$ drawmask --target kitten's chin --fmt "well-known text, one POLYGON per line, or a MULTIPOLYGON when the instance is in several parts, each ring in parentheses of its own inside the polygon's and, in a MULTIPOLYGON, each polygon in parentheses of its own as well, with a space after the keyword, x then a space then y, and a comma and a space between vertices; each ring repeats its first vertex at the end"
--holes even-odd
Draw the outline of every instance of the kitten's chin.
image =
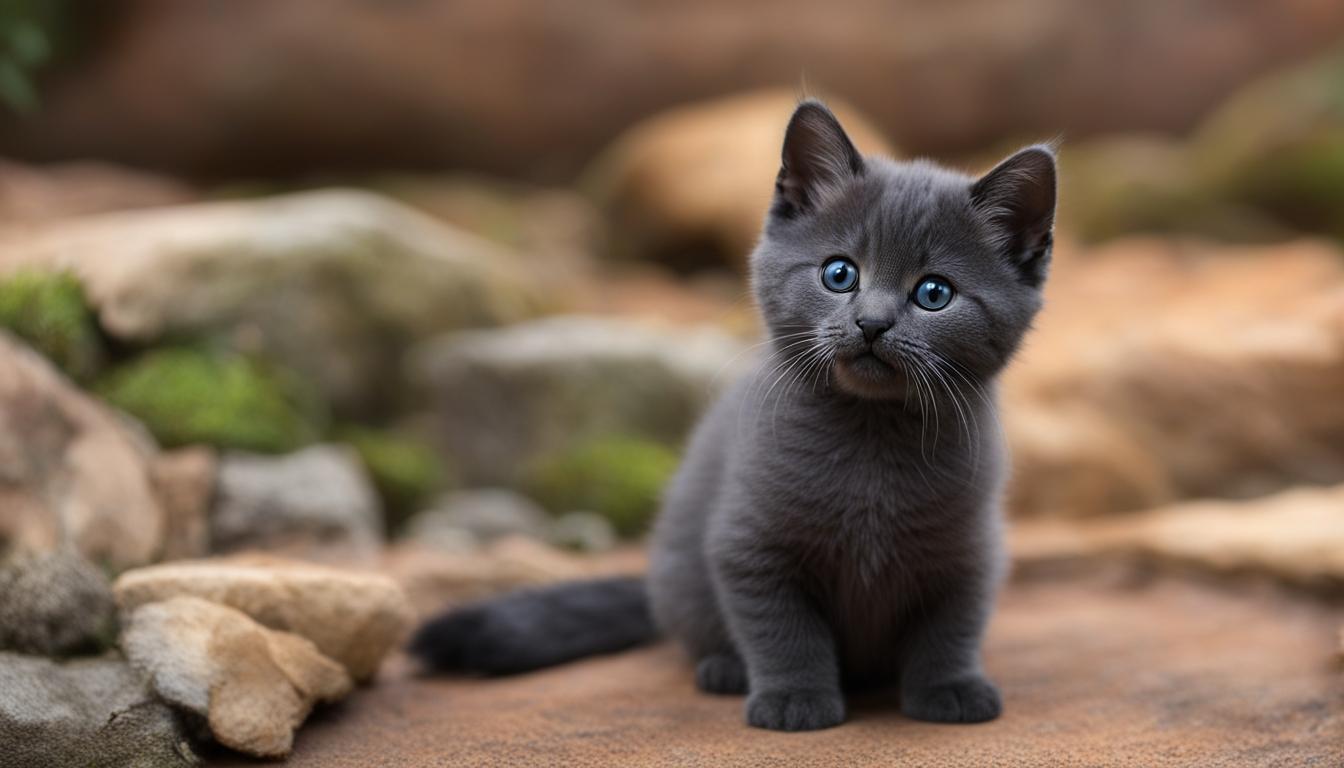
POLYGON ((907 389, 907 381, 902 371, 880 359, 872 353, 865 353, 846 359, 838 359, 834 367, 834 382, 841 391, 864 399, 885 400, 899 400, 905 397, 907 389))

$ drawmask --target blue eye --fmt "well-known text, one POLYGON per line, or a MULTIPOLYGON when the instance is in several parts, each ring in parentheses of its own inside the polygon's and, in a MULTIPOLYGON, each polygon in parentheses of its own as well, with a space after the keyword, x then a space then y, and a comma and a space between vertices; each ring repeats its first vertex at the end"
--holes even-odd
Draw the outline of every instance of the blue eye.
POLYGON ((945 308, 950 302, 954 294, 951 284, 943 278, 934 276, 928 276, 923 279, 916 288, 913 296, 916 303, 922 308, 929 311, 936 311, 945 308))
POLYGON ((828 290, 840 293, 851 291, 857 286, 859 274, 857 266, 847 258, 837 257, 826 262, 822 268, 821 281, 828 290))

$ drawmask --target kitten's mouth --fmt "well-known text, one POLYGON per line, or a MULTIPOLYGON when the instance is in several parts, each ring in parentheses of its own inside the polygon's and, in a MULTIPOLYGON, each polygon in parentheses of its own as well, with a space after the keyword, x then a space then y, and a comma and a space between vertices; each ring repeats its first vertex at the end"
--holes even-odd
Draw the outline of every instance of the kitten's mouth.
POLYGON ((905 389, 905 377, 902 371, 876 354, 872 349, 838 360, 835 370, 835 378, 840 388, 852 394, 867 398, 890 399, 903 397, 905 389))

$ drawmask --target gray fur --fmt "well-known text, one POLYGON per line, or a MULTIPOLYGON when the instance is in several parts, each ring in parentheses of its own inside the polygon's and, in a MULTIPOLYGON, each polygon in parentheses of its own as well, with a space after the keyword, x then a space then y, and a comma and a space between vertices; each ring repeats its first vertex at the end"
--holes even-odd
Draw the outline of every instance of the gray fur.
MULTIPOLYGON (((751 726, 806 731, 842 722, 845 688, 891 688, 909 717, 946 722, 978 722, 1000 714, 1000 694, 980 669, 980 644, 1004 565, 999 504, 1003 462, 994 384, 1037 313, 1050 254, 1055 197, 1055 161, 1051 148, 1029 146, 978 180, 922 162, 902 163, 859 155, 830 111, 816 102, 802 103, 787 128, 775 200, 751 263, 754 291, 769 333, 765 362, 722 397, 703 418, 669 489, 652 538, 648 601, 657 629, 678 641, 696 663, 696 683, 707 692, 747 694, 746 719, 751 726), (840 254, 859 265, 859 285, 849 293, 831 293, 820 283, 821 265, 840 254), (916 286, 930 274, 949 280, 957 293, 947 307, 931 313, 911 300, 916 286), (884 330, 869 343, 858 323, 884 330)), ((653 636, 639 593, 622 584, 578 583, 476 605, 427 624, 413 650, 437 667, 511 672, 628 646, 653 636), (607 628, 592 616, 631 616, 607 628), (574 627, 573 605, 585 610, 574 627)))
POLYGON ((802 103, 788 131, 777 199, 751 263, 753 287, 772 339, 766 363, 727 393, 703 419, 668 493, 653 539, 649 592, 656 622, 696 659, 698 684, 709 691, 748 694, 745 717, 754 726, 785 731, 829 727, 844 720, 843 688, 896 688, 904 713, 924 720, 970 722, 992 719, 1000 713, 999 693, 980 668, 979 646, 1004 564, 999 507, 1003 460, 994 401, 995 378, 1009 360, 1040 306, 1040 288, 1049 256, 1055 185, 1053 153, 1046 147, 1028 147, 979 181, 926 163, 852 158, 838 123, 819 103, 802 103), (819 283, 820 266, 833 255, 846 255, 860 267, 860 286, 850 293, 831 293, 819 283), (952 303, 936 313, 919 308, 909 297, 927 274, 948 278, 957 291, 952 303), (869 347, 856 323, 863 318, 892 323, 869 347), (850 169, 837 183, 837 168, 850 169))

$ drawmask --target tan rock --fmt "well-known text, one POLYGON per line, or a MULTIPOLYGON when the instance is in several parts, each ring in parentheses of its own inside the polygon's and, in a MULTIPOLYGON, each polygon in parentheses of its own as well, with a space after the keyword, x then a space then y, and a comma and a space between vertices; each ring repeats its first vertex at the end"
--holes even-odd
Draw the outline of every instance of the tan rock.
POLYGON ((1010 539, 1015 560, 1028 571, 1053 564, 1076 564, 1112 556, 1161 565, 1178 566, 1219 575, 1251 574, 1268 577, 1283 583, 1337 596, 1344 595, 1344 484, 1330 488, 1295 489, 1252 501, 1205 501, 1185 503, 1120 517, 1085 521, 1023 521, 1014 525, 1010 539))
MULTIPOLYGON (((800 97, 792 90, 772 90, 739 95, 670 110, 633 126, 597 161, 590 172, 590 185, 611 218, 614 231, 611 241, 624 250, 617 256, 665 261, 676 266, 705 266, 704 259, 742 269, 759 233, 774 190, 784 129, 800 97)), ((873 125, 844 103, 831 104, 860 152, 890 154, 891 147, 873 125)))
POLYGON ((180 597, 140 606, 132 613, 121 642, 130 663, 149 674, 153 688, 165 701, 205 717, 214 738, 226 746, 258 757, 286 756, 292 747, 294 730, 304 721, 315 703, 336 701, 350 692, 353 683, 343 667, 318 651, 311 641, 290 633, 266 629, 238 610, 194 597, 180 597))
POLYGON ((311 640, 321 652, 343 664, 355 681, 371 680, 384 656, 401 642, 412 621, 411 609, 400 587, 389 577, 258 556, 244 556, 235 558, 183 561, 138 569, 122 574, 112 588, 122 611, 132 611, 141 605, 183 596, 197 597, 234 608, 269 628, 290 632, 311 640))
POLYGON ((91 560, 120 570, 151 562, 160 551, 165 533, 164 513, 151 482, 150 463, 156 450, 150 441, 118 414, 80 392, 44 359, 0 330, 0 545, 28 551, 50 551, 67 545, 91 560))
POLYGON ((161 559, 168 560, 202 557, 209 553, 209 514, 218 471, 218 460, 214 450, 204 447, 191 447, 164 453, 155 458, 150 467, 150 477, 156 495, 165 513, 165 537, 161 559))
POLYGON ((147 343, 165 335, 214 336, 244 351, 262 352, 309 377, 337 404, 354 406, 385 392, 386 371, 406 344, 432 332, 515 320, 531 315, 544 304, 510 252, 380 196, 350 190, 331 190, 249 201, 209 203, 95 216, 0 233, 0 275, 24 268, 70 270, 81 278, 102 327, 116 339, 147 343))
POLYGON ((1149 508, 1193 497, 1253 497, 1298 484, 1344 483, 1344 349, 1344 255, 1335 246, 1305 241, 1269 247, 1223 247, 1179 241, 1132 239, 1081 254, 1062 248, 1039 325, 1004 379, 1004 418, 1015 466, 1009 506, 1015 515, 1086 516, 1149 508))

